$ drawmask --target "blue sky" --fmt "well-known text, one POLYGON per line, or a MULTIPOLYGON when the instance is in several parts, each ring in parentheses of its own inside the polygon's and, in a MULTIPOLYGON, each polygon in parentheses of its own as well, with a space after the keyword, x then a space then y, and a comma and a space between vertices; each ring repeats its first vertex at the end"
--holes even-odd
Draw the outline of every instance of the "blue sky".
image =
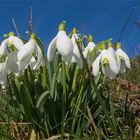
POLYGON ((140 1, 128 1, 124 0, 122 1, 109 1, 101 0, 103 1, 83 0, 61 0, 63 1, 58 0, 30 1, 26 1, 20 0, 18 1, 11 0, 7 1, 0 1, 0 40, 2 41, 4 32, 5 34, 11 31, 15 31, 12 22, 12 16, 16 23, 19 32, 22 37, 29 38, 25 33, 27 29, 29 17, 29 13, 30 5, 32 5, 33 11, 33 25, 35 33, 42 39, 47 52, 47 47, 49 43, 52 39, 57 33, 57 27, 62 20, 66 20, 67 24, 67 32, 69 33, 73 27, 77 27, 80 33, 91 34, 93 35, 95 43, 109 38, 113 38, 113 42, 116 42, 122 29, 124 23, 130 12, 133 7, 137 7, 133 16, 129 22, 122 37, 121 41, 130 57, 140 54, 140 29, 135 25, 135 21, 140 21, 140 1))

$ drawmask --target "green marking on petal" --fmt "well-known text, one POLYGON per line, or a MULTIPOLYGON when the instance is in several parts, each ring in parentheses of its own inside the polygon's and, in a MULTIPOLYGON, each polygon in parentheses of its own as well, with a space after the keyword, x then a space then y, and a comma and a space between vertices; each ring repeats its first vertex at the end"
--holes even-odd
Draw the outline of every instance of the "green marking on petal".
POLYGON ((120 55, 119 57, 121 61, 124 61, 124 56, 120 55))
POLYGON ((109 64, 109 60, 106 58, 104 58, 102 62, 102 65, 108 65, 109 64))
POLYGON ((3 55, 0 59, 0 63, 1 63, 5 62, 6 58, 6 55, 3 55))
POLYGON ((15 51, 16 49, 13 43, 13 41, 12 41, 8 43, 8 47, 9 47, 11 51, 15 51))
POLYGON ((12 41, 8 43, 8 47, 11 47, 13 45, 13 41, 12 41))
POLYGON ((59 25, 58 30, 61 31, 65 30, 66 28, 66 22, 65 21, 61 21, 63 22, 59 25))

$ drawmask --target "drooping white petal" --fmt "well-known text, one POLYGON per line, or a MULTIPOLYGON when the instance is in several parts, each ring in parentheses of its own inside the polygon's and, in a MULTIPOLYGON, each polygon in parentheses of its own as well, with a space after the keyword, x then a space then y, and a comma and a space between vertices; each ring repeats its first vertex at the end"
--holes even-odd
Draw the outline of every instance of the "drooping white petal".
POLYGON ((15 36, 10 36, 9 39, 9 43, 12 43, 19 51, 20 47, 21 49, 24 44, 23 41, 19 38, 15 36))
POLYGON ((59 31, 57 35, 57 39, 56 44, 57 49, 60 53, 62 56, 66 57, 67 56, 71 56, 69 55, 73 53, 73 47, 74 49, 73 44, 70 38, 67 36, 65 31, 59 31))
POLYGON ((96 45, 95 46, 94 42, 89 42, 87 46, 85 47, 87 48, 84 48, 83 54, 86 59, 87 57, 89 52, 90 52, 94 49, 96 45))
POLYGON ((109 50, 104 50, 101 52, 102 58, 102 62, 105 58, 106 59, 109 61, 109 66, 112 71, 113 72, 117 74, 118 73, 118 69, 117 64, 115 58, 113 58, 113 56, 107 51, 109 50))
POLYGON ((113 48, 111 47, 110 47, 107 49, 110 54, 115 58, 116 58, 115 52, 113 48))
POLYGON ((25 61, 30 58, 31 58, 32 54, 33 54, 34 50, 36 47, 36 41, 34 39, 30 39, 19 51, 17 55, 18 62, 19 61, 25 61))
POLYGON ((78 59, 77 64, 79 69, 82 69, 83 67, 83 63, 82 59, 78 59))
POLYGON ((130 67, 130 61, 128 55, 120 48, 116 50, 116 53, 120 56, 124 58, 125 64, 129 69, 130 67))
POLYGON ((24 71, 20 71, 14 74, 17 75, 15 76, 19 77, 23 75, 24 71))
POLYGON ((124 52, 123 51, 124 55, 124 60, 127 67, 128 68, 130 68, 130 61, 128 55, 124 52))
POLYGON ((120 62, 121 64, 120 59, 118 55, 112 47, 110 47, 109 46, 108 51, 113 57, 113 59, 114 57, 117 64, 118 72, 120 71, 120 62))
POLYGON ((89 51, 89 47, 85 47, 87 48, 84 48, 83 55, 86 59, 89 51))
POLYGON ((17 73, 19 71, 17 61, 17 53, 19 52, 15 51, 10 53, 9 53, 7 58, 6 65, 8 72, 9 75, 11 72, 17 73))
POLYGON ((30 64, 31 58, 30 57, 24 60, 25 61, 20 61, 18 62, 19 72, 23 72, 28 66, 30 64))
POLYGON ((4 76, 0 77, 0 83, 2 88, 5 89, 7 85, 7 76, 5 74, 4 76))
POLYGON ((109 65, 102 65, 102 71, 104 74, 105 75, 111 79, 114 79, 116 77, 116 73, 114 73, 111 69, 109 65))
POLYGON ((67 66, 68 65, 71 63, 72 53, 66 56, 62 56, 62 58, 67 66))
POLYGON ((76 54, 74 53, 72 54, 71 63, 76 63, 78 60, 78 58, 76 54))
POLYGON ((4 55, 6 54, 7 44, 8 46, 8 40, 10 39, 6 39, 2 41, 0 48, 0 58, 4 55))
POLYGON ((52 62, 51 61, 53 60, 56 49, 56 38, 58 37, 56 37, 50 42, 47 52, 47 57, 48 61, 52 62))
POLYGON ((32 68, 35 69, 37 69, 42 65, 43 55, 41 50, 39 46, 37 45, 36 45, 37 59, 36 65, 32 68))
POLYGON ((89 52, 90 52, 94 49, 96 45, 95 46, 94 42, 89 42, 87 46, 89 48, 89 52))
POLYGON ((101 55, 101 53, 95 60, 92 65, 92 71, 94 76, 97 76, 99 72, 100 67, 101 55))
POLYGON ((115 52, 116 56, 116 60, 118 69, 118 73, 120 70, 121 63, 120 58, 117 52, 115 52))
POLYGON ((120 67, 120 72, 123 73, 126 71, 126 66, 124 61, 122 61, 120 67))
POLYGON ((76 39, 78 39, 79 38, 77 34, 75 34, 77 33, 73 34, 71 40, 73 44, 74 48, 73 49, 73 55, 76 55, 79 60, 81 57, 78 47, 77 42, 76 44, 76 39))
POLYGON ((30 60, 30 65, 31 69, 35 69, 34 68, 36 65, 36 59, 32 56, 30 60))
POLYGON ((76 39, 78 39, 79 38, 77 34, 75 33, 73 34, 71 39, 74 47, 73 51, 72 60, 71 58, 71 63, 77 63, 78 67, 81 68, 83 67, 83 64, 81 60, 82 60, 81 55, 79 51, 78 44, 77 46, 76 39))
POLYGON ((0 63, 0 83, 2 88, 5 88, 7 83, 7 73, 4 71, 6 70, 5 63, 0 63))
POLYGON ((4 63, 0 63, 0 76, 4 75, 4 63))

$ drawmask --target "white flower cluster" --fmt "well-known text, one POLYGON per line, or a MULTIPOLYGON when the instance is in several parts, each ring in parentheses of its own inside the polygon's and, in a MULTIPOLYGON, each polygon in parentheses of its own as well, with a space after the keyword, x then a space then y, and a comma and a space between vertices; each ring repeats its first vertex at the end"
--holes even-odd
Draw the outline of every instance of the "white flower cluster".
MULTIPOLYGON (((129 58, 125 52, 121 49, 121 44, 119 43, 116 44, 116 50, 114 50, 112 43, 109 39, 106 44, 105 42, 98 43, 101 45, 95 45, 93 41, 93 39, 91 35, 88 36, 88 43, 86 47, 82 46, 79 46, 78 41, 82 42, 76 28, 73 28, 71 39, 66 33, 65 28, 65 22, 62 22, 59 26, 59 31, 56 36, 51 42, 49 45, 47 53, 47 58, 49 62, 53 61, 54 56, 56 52, 56 51, 60 54, 61 54, 63 61, 64 59, 65 64, 69 65, 73 63, 77 63, 78 68, 82 69, 84 65, 83 62, 81 54, 82 51, 83 56, 86 60, 89 65, 90 59, 90 53, 96 53, 94 56, 92 66, 92 73, 94 76, 98 76, 101 72, 108 77, 112 79, 116 77, 116 76, 119 72, 121 73, 125 72, 126 68, 130 68, 130 62, 129 58), (92 50, 96 49, 99 51, 94 51, 92 50), (81 52, 80 52, 78 47, 80 47, 81 52), (105 46, 108 44, 108 47, 105 46)), ((33 33, 30 34, 30 40, 24 44, 23 40, 18 37, 15 36, 13 32, 11 32, 5 36, 7 38, 2 41, 2 42, 0 46, 0 83, 3 87, 6 85, 7 81, 7 77, 10 73, 14 73, 17 77, 23 74, 25 69, 29 66, 34 70, 39 68, 43 63, 43 56, 42 51, 37 42, 37 36, 33 33)))
POLYGON ((34 33, 31 34, 30 39, 28 42, 24 44, 24 43, 20 38, 15 36, 13 32, 10 32, 7 36, 6 34, 6 39, 3 40, 0 46, 0 83, 4 88, 7 83, 7 77, 10 73, 14 73, 17 76, 21 75, 28 66, 29 65, 33 70, 36 69, 42 65, 42 59, 43 57, 42 52, 38 44, 37 45, 36 37, 34 33))
MULTIPOLYGON (((68 37, 65 31, 65 22, 62 22, 59 26, 59 31, 55 38, 53 39, 49 45, 47 53, 47 58, 49 62, 50 60, 50 63, 53 59, 57 48, 57 51, 61 54, 63 59, 65 63, 66 64, 77 63, 77 64, 79 68, 83 68, 83 63, 79 50, 77 43, 77 40, 80 39, 79 34, 78 36, 76 28, 73 28, 72 35, 71 39, 69 36, 68 37)), ((86 58, 90 50, 91 52, 92 50, 95 46, 95 45, 92 38, 91 39, 90 37, 89 42, 86 48, 82 48, 82 51, 85 58, 86 58)))
POLYGON ((125 67, 130 68, 130 61, 128 56, 121 48, 121 44, 119 43, 116 44, 116 51, 113 49, 111 41, 108 41, 108 47, 107 49, 105 43, 101 43, 100 48, 101 49, 100 52, 94 61, 92 65, 92 71, 94 76, 97 76, 99 74, 100 70, 101 69, 104 75, 108 76, 110 79, 114 79, 119 72, 122 73, 124 73, 126 69, 127 68, 125 67))
MULTIPOLYGON (((92 67, 92 73, 94 76, 98 76, 98 74, 102 71, 104 75, 105 75, 111 79, 114 79, 119 72, 121 73, 125 72, 126 68, 130 68, 130 61, 128 56, 121 48, 121 44, 119 43, 116 44, 116 50, 114 50, 112 46, 112 43, 109 39, 108 44, 108 48, 106 47, 106 43, 104 42, 100 43, 100 49, 96 55, 96 57, 93 62, 92 67)), ((77 43, 77 40, 81 38, 78 36, 76 28, 73 29, 71 38, 66 34, 65 27, 65 22, 62 22, 59 26, 59 31, 55 38, 53 39, 49 45, 47 53, 47 57, 48 61, 52 62, 56 51, 57 50, 62 56, 63 61, 64 59, 65 64, 77 63, 77 65, 79 68, 83 68, 83 63, 79 50, 77 43)), ((96 49, 96 45, 94 44, 92 36, 89 36, 88 39, 88 43, 86 47, 85 48, 81 48, 82 53, 86 60, 87 60, 89 54, 95 47, 96 49)))

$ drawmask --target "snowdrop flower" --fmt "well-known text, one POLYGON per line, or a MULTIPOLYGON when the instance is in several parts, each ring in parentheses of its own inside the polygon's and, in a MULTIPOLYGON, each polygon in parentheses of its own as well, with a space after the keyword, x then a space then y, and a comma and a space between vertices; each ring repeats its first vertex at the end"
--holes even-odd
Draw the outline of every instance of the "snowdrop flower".
POLYGON ((71 63, 77 63, 77 64, 79 68, 83 68, 83 62, 81 56, 81 55, 78 48, 77 41, 79 38, 79 37, 77 33, 77 29, 75 28, 73 28, 72 32, 72 36, 71 40, 73 44, 74 48, 73 50, 73 54, 71 59, 71 63))
POLYGON ((15 47, 16 47, 17 50, 19 50, 24 44, 22 40, 14 35, 14 32, 10 32, 9 35, 9 39, 8 37, 9 42, 8 45, 9 47, 13 45, 15 47))
POLYGON ((15 36, 14 37, 14 32, 11 32, 8 34, 3 35, 7 38, 4 40, 3 40, 0 46, 0 57, 1 57, 8 54, 9 53, 13 51, 18 50, 24 45, 23 41, 19 38, 15 36))
POLYGON ((10 32, 10 33, 3 36, 8 37, 4 40, 3 40, 0 46, 0 56, 1 62, 5 64, 6 69, 3 70, 5 71, 4 74, 7 75, 3 77, 5 77, 9 74, 12 72, 17 73, 18 73, 17 57, 17 53, 18 51, 23 45, 24 44, 21 39, 13 35, 15 34, 12 32, 10 32))
POLYGON ((111 79, 114 79, 116 75, 118 72, 118 70, 117 65, 115 60, 111 54, 106 48, 104 43, 102 43, 101 46, 102 50, 98 57, 96 58, 92 65, 92 71, 94 76, 98 76, 100 69, 100 64, 101 66, 102 71, 104 74, 105 75, 111 79))
POLYGON ((93 41, 93 38, 90 34, 88 37, 88 44, 84 50, 84 52, 83 53, 85 58, 86 58, 88 54, 92 51, 93 51, 93 50, 95 47, 96 46, 93 41))
POLYGON ((112 42, 109 40, 108 41, 108 50, 113 57, 114 58, 115 58, 117 64, 118 72, 120 71, 120 66, 121 62, 120 59, 113 48, 112 42))
POLYGON ((50 63, 53 59, 57 48, 57 51, 61 54, 63 59, 65 63, 65 64, 69 64, 71 60, 73 52, 73 44, 71 40, 67 35, 65 31, 66 25, 65 27, 65 22, 62 22, 59 26, 59 31, 54 39, 50 42, 47 53, 47 58, 50 63))
POLYGON ((130 68, 130 61, 128 55, 121 49, 121 45, 122 44, 118 43, 116 45, 117 50, 116 48, 116 54, 117 56, 120 60, 120 72, 123 73, 126 71, 126 68, 130 68))
POLYGON ((19 68, 20 72, 21 71, 25 70, 28 66, 29 65, 34 69, 32 70, 37 69, 42 65, 42 61, 43 57, 42 52, 36 41, 36 35, 33 33, 32 33, 29 41, 25 44, 24 45, 18 52, 17 57, 19 68), (35 58, 36 56, 37 60, 35 58))
POLYGON ((3 40, 0 46, 0 58, 3 56, 7 55, 7 49, 8 43, 8 39, 4 39, 6 40, 3 40))

